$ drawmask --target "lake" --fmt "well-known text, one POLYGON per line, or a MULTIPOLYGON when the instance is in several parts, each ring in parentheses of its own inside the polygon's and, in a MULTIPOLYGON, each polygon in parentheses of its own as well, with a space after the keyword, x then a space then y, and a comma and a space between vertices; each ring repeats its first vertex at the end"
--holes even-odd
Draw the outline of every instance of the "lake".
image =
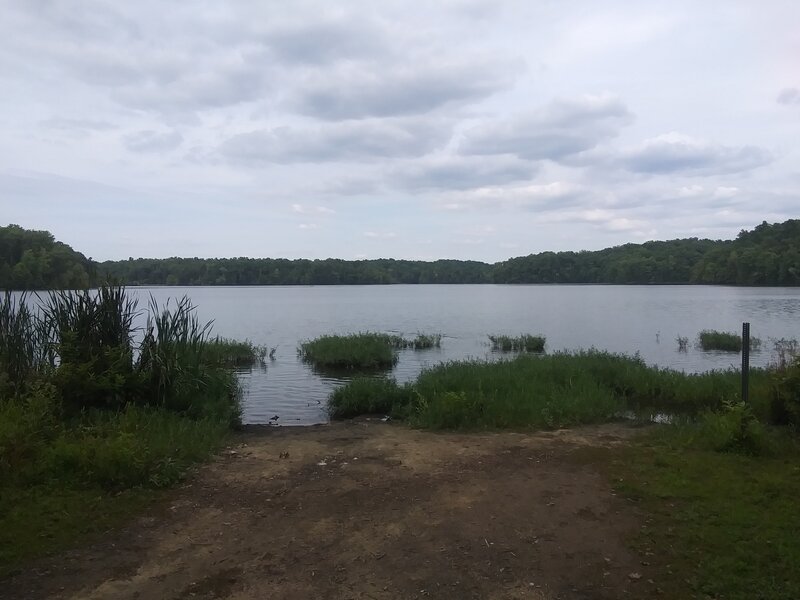
POLYGON ((739 354, 700 351, 694 344, 699 330, 712 329, 741 332, 741 322, 750 321, 752 335, 763 339, 762 349, 751 354, 753 366, 765 366, 772 357, 772 339, 800 337, 800 288, 756 288, 692 286, 509 285, 394 285, 384 286, 166 287, 129 289, 145 304, 150 293, 161 303, 187 294, 196 306, 201 320, 214 320, 213 333, 278 348, 273 362, 239 373, 245 389, 243 405, 245 423, 266 423, 275 416, 280 425, 303 425, 326 422, 325 398, 343 380, 317 374, 297 357, 298 343, 322 334, 373 331, 413 335, 418 332, 442 333, 442 348, 423 351, 404 350, 391 374, 401 382, 415 378, 421 369, 445 361, 468 358, 498 359, 488 344, 487 334, 545 334, 547 352, 594 348, 629 354, 639 353, 648 364, 694 372, 740 366, 739 354), (678 352, 677 336, 690 337, 688 352, 678 352))

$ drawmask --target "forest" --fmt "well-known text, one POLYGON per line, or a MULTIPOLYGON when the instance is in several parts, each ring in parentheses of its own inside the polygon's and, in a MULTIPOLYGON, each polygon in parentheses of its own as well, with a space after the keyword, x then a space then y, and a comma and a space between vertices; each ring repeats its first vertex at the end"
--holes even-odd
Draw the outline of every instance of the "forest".
POLYGON ((751 230, 742 230, 734 240, 713 240, 693 238, 623 245, 596 251, 541 252, 492 264, 475 261, 448 260, 420 261, 385 259, 350 261, 330 258, 322 260, 267 258, 176 258, 156 259, 140 258, 96 263, 64 244, 56 241, 49 232, 25 230, 16 225, 0 228, 0 289, 80 288, 110 279, 128 285, 272 285, 445 284, 493 283, 504 284, 547 283, 598 284, 713 284, 759 286, 800 286, 800 220, 789 220, 782 223, 771 224, 764 222, 751 230))

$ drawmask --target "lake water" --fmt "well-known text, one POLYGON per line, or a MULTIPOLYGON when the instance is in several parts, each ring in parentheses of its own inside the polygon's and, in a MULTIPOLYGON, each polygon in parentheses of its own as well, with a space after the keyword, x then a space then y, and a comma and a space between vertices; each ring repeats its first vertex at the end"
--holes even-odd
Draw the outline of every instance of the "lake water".
POLYGON ((752 353, 752 365, 765 366, 772 356, 772 338, 800 338, 800 288, 747 288, 696 286, 492 285, 396 285, 388 286, 180 287, 130 288, 145 304, 149 293, 159 301, 188 295, 196 306, 201 320, 214 320, 214 333, 225 337, 242 338, 277 349, 274 361, 240 374, 245 390, 243 401, 245 423, 267 423, 274 416, 280 425, 303 425, 327 421, 325 398, 342 380, 317 374, 297 357, 298 343, 322 334, 374 331, 414 335, 418 332, 443 333, 442 349, 400 351, 400 360, 391 374, 400 381, 412 380, 424 367, 450 360, 468 358, 496 358, 488 344, 487 334, 541 333, 547 337, 546 351, 595 348, 630 354, 638 352, 647 363, 692 372, 738 367, 741 359, 738 354, 702 351, 693 345, 700 329, 741 331, 741 322, 750 321, 752 334, 763 340, 762 350, 752 353), (677 335, 691 338, 688 352, 678 352, 677 335))

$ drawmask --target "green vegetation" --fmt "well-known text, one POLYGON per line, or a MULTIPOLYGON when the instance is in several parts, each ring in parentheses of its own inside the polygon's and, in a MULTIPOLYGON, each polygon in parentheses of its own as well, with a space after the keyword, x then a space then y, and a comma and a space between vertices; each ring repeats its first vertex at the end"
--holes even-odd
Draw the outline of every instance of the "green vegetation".
POLYGON ((399 386, 394 380, 378 377, 356 377, 345 385, 338 388, 332 392, 329 402, 329 411, 332 418, 348 418, 364 414, 390 414, 395 407, 404 405, 408 403, 409 387, 399 386))
POLYGON ((152 301, 141 343, 135 344, 133 323, 139 310, 122 287, 105 285, 95 292, 53 292, 33 311, 25 297, 16 303, 7 292, 0 300, 0 572, 26 558, 71 542, 77 534, 112 525, 153 496, 151 491, 178 482, 189 465, 208 456, 223 443, 229 429, 239 421, 238 382, 229 367, 229 345, 210 338, 210 326, 199 323, 188 298, 161 309, 152 301))
POLYGON ((395 342, 393 337, 385 334, 365 332, 347 335, 324 335, 313 340, 302 343, 298 351, 303 360, 320 369, 363 370, 389 369, 397 362, 397 355, 394 349, 395 342))
POLYGON ((96 264, 67 245, 56 241, 50 232, 26 230, 15 224, 0 228, 0 290, 82 289, 91 284, 96 264))
MULTIPOLYGON (((436 366, 423 372, 415 382, 396 394, 387 394, 384 384, 374 389, 382 395, 380 400, 371 398, 369 385, 357 380, 336 391, 340 398, 348 398, 348 414, 358 413, 358 402, 363 402, 364 412, 371 412, 388 397, 395 399, 390 408, 383 411, 405 419, 415 425, 428 428, 548 428, 607 421, 630 411, 647 418, 658 413, 697 415, 706 410, 718 410, 738 398, 740 382, 738 372, 732 371, 690 374, 647 366, 640 359, 596 351, 574 354, 558 353, 547 356, 520 356, 512 360, 495 362, 459 361, 436 366), (349 385, 358 386, 357 392, 350 393, 349 385)), ((751 375, 753 410, 760 419, 770 420, 773 412, 772 379, 766 371, 754 370, 751 375)))
MULTIPOLYGON (((703 330, 698 335, 699 346, 705 351, 714 350, 733 352, 741 352, 743 344, 741 336, 735 333, 722 332, 714 330, 703 330)), ((750 350, 760 348, 761 343, 760 339, 752 337, 750 339, 750 350)))
POLYGON ((428 334, 418 333, 415 338, 409 339, 402 336, 396 335, 389 336, 390 345, 397 349, 406 349, 423 350, 441 347, 441 341, 443 336, 440 334, 428 334))
POLYGON ((337 370, 359 370, 364 371, 388 369, 394 366, 398 359, 396 350, 408 349, 421 350, 440 347, 442 336, 438 334, 428 334, 418 333, 413 339, 408 339, 403 336, 369 332, 347 335, 326 335, 302 343, 298 352, 302 359, 320 369, 337 370))
POLYGON ((500 335, 489 335, 493 350, 504 352, 544 352, 546 337, 526 334, 515 337, 500 335))
POLYGON ((681 352, 688 352, 689 337, 679 336, 676 339, 678 346, 678 350, 681 352))
POLYGON ((266 346, 256 345, 248 340, 241 341, 218 337, 208 341, 207 353, 209 356, 209 361, 216 364, 233 367, 247 367, 264 362, 268 354, 268 350, 266 346))
MULTIPOLYGON (((751 452, 732 452, 709 415, 699 423, 663 427, 630 446, 608 451, 608 470, 618 492, 635 501, 638 509, 648 515, 646 526, 634 537, 633 544, 652 564, 652 576, 666 598, 725 598, 731 600, 748 600, 752 598, 791 599, 800 597, 800 583, 796 569, 800 561, 800 515, 796 504, 800 489, 800 444, 797 437, 784 430, 764 429, 761 438, 771 450, 764 455, 754 457, 751 452)), ((738 427, 729 427, 731 440, 738 427)))

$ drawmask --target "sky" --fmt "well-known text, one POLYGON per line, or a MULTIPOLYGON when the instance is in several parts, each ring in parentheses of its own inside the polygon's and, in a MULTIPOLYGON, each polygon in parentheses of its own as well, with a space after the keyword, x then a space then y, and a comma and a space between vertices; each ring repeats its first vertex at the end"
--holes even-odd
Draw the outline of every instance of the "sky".
POLYGON ((800 9, 796 0, 682 2, 445 0, 417 3, 402 1, 208 1, 6 0, 0 3, 0 223, 46 230, 95 260, 172 256, 225 257, 468 259, 493 261, 549 250, 592 250, 629 242, 686 237, 732 238, 743 228, 800 217, 800 9))

